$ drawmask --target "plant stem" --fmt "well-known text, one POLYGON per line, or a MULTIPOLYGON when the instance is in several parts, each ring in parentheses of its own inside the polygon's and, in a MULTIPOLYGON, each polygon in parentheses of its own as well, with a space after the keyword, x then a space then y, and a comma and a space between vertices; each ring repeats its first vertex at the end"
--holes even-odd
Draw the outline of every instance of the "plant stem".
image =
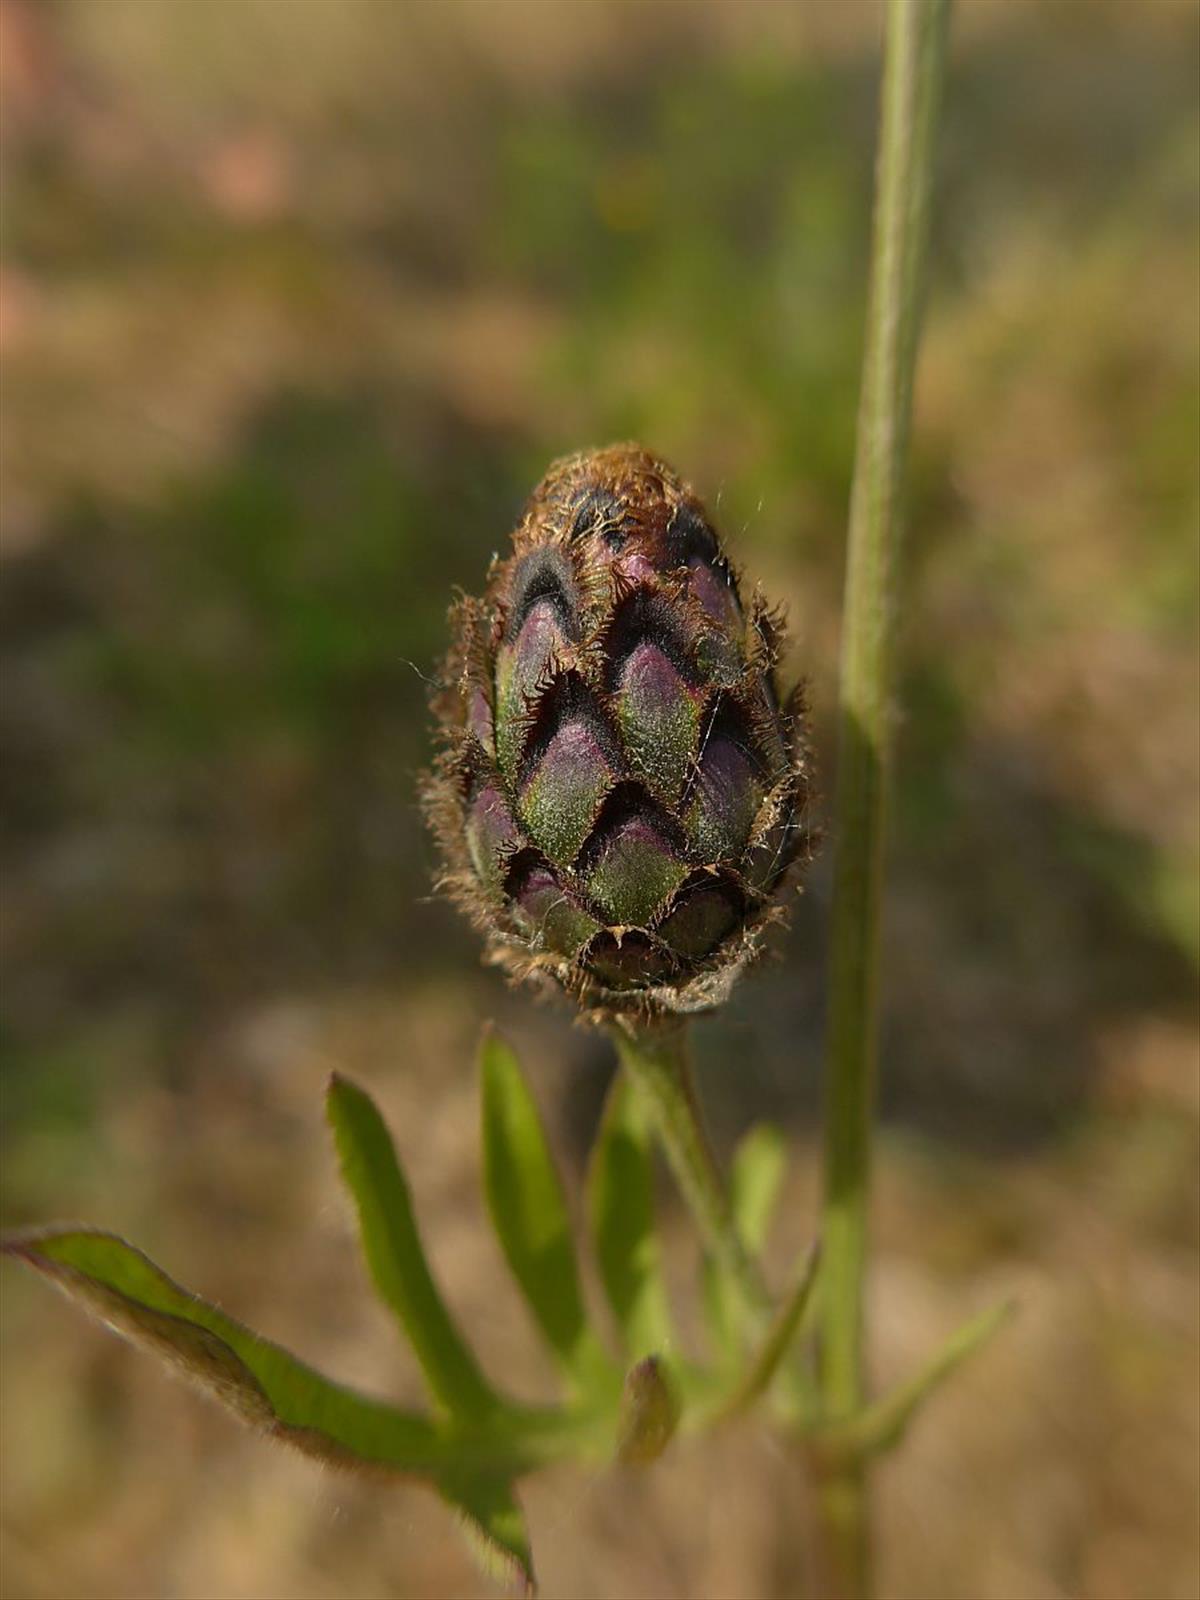
POLYGON ((705 1243, 735 1284, 749 1322, 757 1328, 771 1315, 771 1301, 758 1269, 745 1248, 734 1223, 728 1197, 707 1137, 692 1081, 686 1023, 671 1023, 642 1028, 615 1026, 611 1030, 622 1066, 650 1111, 656 1131, 681 1192, 695 1218, 705 1243))
MULTIPOLYGON (((870 296, 850 517, 842 644, 827 1068, 820 1377, 824 1411, 831 1421, 854 1415, 863 1404, 863 1303, 870 1146, 876 1048, 878 933, 887 788, 892 656, 893 582, 920 312, 930 171, 943 72, 949 0, 888 0, 870 296)), ((860 1596, 870 1588, 865 1469, 852 1463, 824 1484, 823 1509, 831 1582, 838 1593, 860 1596)))

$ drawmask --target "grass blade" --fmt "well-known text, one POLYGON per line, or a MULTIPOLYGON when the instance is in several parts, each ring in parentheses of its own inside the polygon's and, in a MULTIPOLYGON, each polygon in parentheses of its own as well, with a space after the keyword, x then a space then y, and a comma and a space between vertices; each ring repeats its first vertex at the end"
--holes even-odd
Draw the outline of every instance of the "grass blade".
POLYGON ((418 1235, 410 1193, 385 1123, 369 1096, 360 1088, 335 1074, 327 1092, 327 1109, 345 1180, 356 1205, 364 1253, 377 1291, 398 1318, 411 1343, 435 1400, 451 1413, 466 1420, 484 1417, 500 1403, 454 1324, 434 1282, 418 1235))

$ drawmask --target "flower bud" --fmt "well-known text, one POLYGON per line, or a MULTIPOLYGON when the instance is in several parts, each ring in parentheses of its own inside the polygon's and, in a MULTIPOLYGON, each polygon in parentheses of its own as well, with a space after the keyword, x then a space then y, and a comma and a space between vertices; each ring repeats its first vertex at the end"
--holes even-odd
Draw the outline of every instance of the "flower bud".
POLYGON ((634 445, 620 445, 558 461, 536 489, 513 536, 513 554, 493 564, 484 598, 461 600, 452 615, 455 638, 434 703, 444 750, 425 786, 426 806, 446 864, 442 882, 486 934, 490 955, 515 975, 562 987, 597 1019, 623 1013, 644 1018, 705 1009, 724 1000, 737 974, 757 951, 790 868, 809 853, 807 756, 800 694, 781 700, 775 674, 782 637, 779 621, 756 593, 748 606, 700 502, 666 465, 634 445))

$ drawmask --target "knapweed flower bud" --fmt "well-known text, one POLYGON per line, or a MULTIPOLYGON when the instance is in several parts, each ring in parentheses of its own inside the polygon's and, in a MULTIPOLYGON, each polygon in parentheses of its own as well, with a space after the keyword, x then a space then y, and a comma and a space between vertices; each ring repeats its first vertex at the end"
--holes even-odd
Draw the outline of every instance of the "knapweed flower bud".
POLYGON ((757 593, 748 605, 701 504, 669 467, 635 445, 620 445, 558 461, 535 491, 514 534, 512 555, 494 562, 484 598, 461 600, 452 613, 455 640, 434 702, 444 747, 424 794, 447 869, 442 882, 486 934, 490 955, 515 975, 557 983, 598 1019, 624 1013, 644 1018, 707 1009, 725 998, 738 972, 756 952, 789 868, 807 853, 808 766, 799 694, 781 700, 776 681, 781 626, 757 593))

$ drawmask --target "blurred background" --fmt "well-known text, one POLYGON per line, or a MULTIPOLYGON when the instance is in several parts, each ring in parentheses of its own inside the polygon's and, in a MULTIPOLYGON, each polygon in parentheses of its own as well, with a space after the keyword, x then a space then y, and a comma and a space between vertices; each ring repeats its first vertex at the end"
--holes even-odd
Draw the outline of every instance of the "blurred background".
MULTIPOLYGON (((504 989, 431 883, 413 785, 427 754, 425 696, 453 586, 477 590, 527 491, 558 452, 633 436, 666 455, 708 500, 737 560, 789 603, 793 671, 809 677, 823 793, 832 793, 831 712, 864 300, 880 21, 872 4, 341 0, 3 0, 2 473, 3 1214, 8 1225, 79 1216, 132 1236, 182 1280, 350 1382, 416 1400, 417 1373, 365 1286, 321 1118, 321 1087, 332 1066, 366 1082, 392 1120, 444 1286, 492 1372, 529 1397, 545 1392, 543 1363, 482 1214, 472 1051, 481 1022, 497 1017, 526 1058, 574 1199, 610 1065, 602 1042, 504 989)), ((903 591, 898 783, 886 931, 886 1013, 872 1287, 875 1380, 904 1375, 967 1314, 1014 1293, 1022 1315, 930 1409, 879 1482, 881 1593, 894 1598, 1189 1600, 1199 1592, 1197 822, 1198 22, 1194 0, 965 1, 955 17, 903 591)), ((486 1595, 442 1505, 421 1489, 348 1481, 250 1436, 14 1271, 4 1276, 2 1591, 11 1600, 486 1595)), ((758 1424, 676 1448, 644 1479, 561 1471, 532 1480, 526 1498, 545 1593, 570 1597, 803 1596, 809 1573, 796 1467, 758 1424)), ((770 965, 699 1033, 703 1091, 721 1150, 764 1115, 788 1127, 795 1155, 771 1255, 778 1271, 815 1227, 828 851, 770 965)), ((696 1326, 691 1232, 664 1183, 663 1210, 685 1329, 696 1326)))

